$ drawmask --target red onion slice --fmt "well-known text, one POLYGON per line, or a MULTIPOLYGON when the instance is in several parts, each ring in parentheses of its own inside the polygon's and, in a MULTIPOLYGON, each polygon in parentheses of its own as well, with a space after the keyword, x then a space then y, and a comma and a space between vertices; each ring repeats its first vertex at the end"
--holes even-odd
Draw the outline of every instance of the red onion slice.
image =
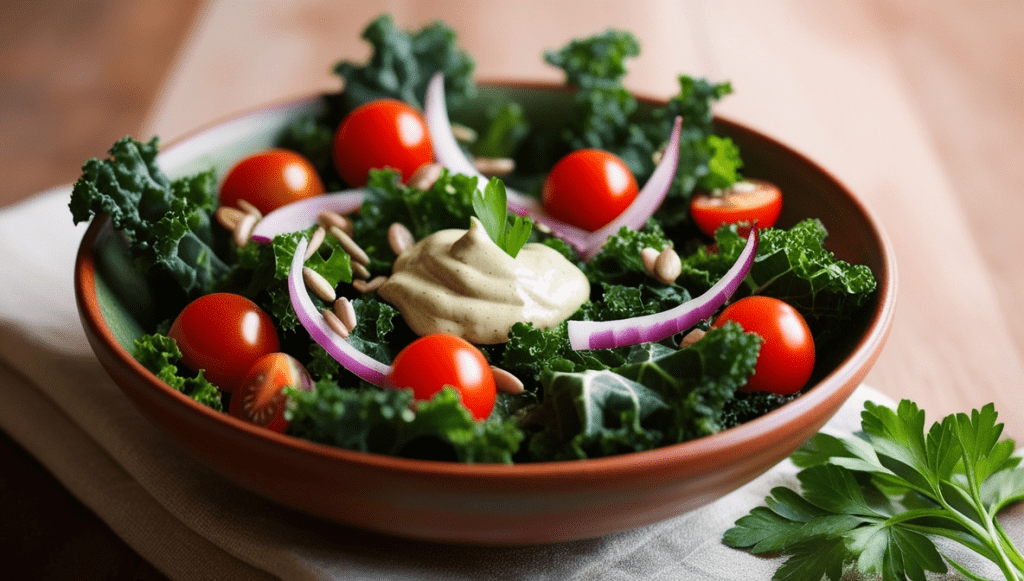
MULTIPOLYGON (((510 188, 506 188, 509 209, 515 214, 532 216, 535 221, 549 228, 555 235, 569 243, 587 259, 592 258, 600 249, 609 236, 613 235, 624 225, 636 229, 642 228, 664 200, 674 176, 678 160, 679 134, 681 130, 681 118, 677 117, 664 155, 650 178, 631 205, 611 223, 593 232, 568 224, 546 214, 539 200, 510 188)), ((451 172, 478 177, 478 187, 482 189, 487 184, 487 178, 480 173, 459 146, 452 132, 445 99, 443 74, 437 72, 428 83, 424 109, 426 123, 430 133, 436 160, 451 172)))
POLYGON ((291 303, 301 324, 315 341, 345 368, 360 378, 372 384, 382 387, 388 387, 387 380, 391 367, 361 352, 330 328, 307 294, 302 275, 303 258, 309 241, 300 239, 291 263, 288 280, 288 286, 291 303))
POLYGON ((342 214, 349 214, 358 210, 367 191, 363 188, 359 188, 329 193, 296 201, 278 208, 269 213, 258 222, 252 233, 252 239, 259 243, 269 243, 276 235, 290 233, 303 230, 317 223, 318 215, 324 211, 333 211, 342 214))
POLYGON ((753 263, 758 243, 756 228, 751 230, 744 248, 736 261, 722 278, 702 295, 671 309, 659 313, 626 319, 599 322, 593 321, 568 321, 569 343, 574 350, 599 349, 613 348, 661 340, 686 330, 712 315, 731 297, 747 275, 753 263))

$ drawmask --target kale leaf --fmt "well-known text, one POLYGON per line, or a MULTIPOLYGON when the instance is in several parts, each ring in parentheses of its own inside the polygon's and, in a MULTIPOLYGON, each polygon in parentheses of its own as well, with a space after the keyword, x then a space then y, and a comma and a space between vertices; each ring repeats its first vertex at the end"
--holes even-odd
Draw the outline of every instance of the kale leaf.
POLYGON ((224 252, 226 239, 223 232, 212 226, 211 214, 216 205, 216 179, 213 170, 171 181, 157 165, 158 141, 155 137, 146 144, 125 136, 114 144, 105 160, 91 159, 84 164, 82 176, 74 184, 69 205, 75 223, 91 220, 97 214, 109 214, 113 227, 128 236, 130 251, 143 272, 167 275, 190 299, 208 293, 230 272, 230 266, 218 255, 217 248, 224 252))
POLYGON ((150 334, 141 337, 134 342, 133 357, 160 379, 175 389, 203 404, 218 411, 224 411, 220 391, 205 378, 201 370, 196 375, 179 364, 182 354, 177 344, 173 339, 161 334, 150 334))
POLYGON ((343 102, 346 110, 350 110, 366 102, 383 98, 395 98, 422 109, 427 82, 437 71, 445 75, 446 100, 452 108, 473 96, 476 90, 472 75, 476 66, 469 53, 459 48, 454 30, 441 22, 435 22, 416 32, 399 30, 390 15, 383 14, 372 20, 361 36, 372 46, 372 55, 366 64, 361 65, 347 61, 338 62, 333 71, 344 80, 343 102))
POLYGON ((414 402, 411 390, 388 390, 371 387, 364 389, 344 389, 332 380, 320 380, 312 392, 286 388, 291 402, 285 416, 290 420, 289 433, 295 436, 338 447, 373 453, 440 460, 487 463, 510 463, 524 436, 511 420, 493 419, 477 423, 462 404, 455 388, 447 387, 428 401, 414 402))

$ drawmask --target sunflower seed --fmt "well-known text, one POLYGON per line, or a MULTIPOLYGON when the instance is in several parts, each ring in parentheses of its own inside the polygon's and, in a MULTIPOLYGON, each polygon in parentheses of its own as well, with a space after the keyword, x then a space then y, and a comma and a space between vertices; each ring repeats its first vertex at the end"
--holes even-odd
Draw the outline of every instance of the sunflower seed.
POLYGON ((323 309, 321 312, 326 324, 336 333, 343 338, 348 338, 350 334, 350 331, 336 315, 330 309, 323 309))
POLYGON ((367 294, 377 290, 386 282, 387 277, 383 276, 379 276, 369 281, 361 280, 354 280, 352 283, 353 287, 362 294, 367 294))
POLYGON ((367 266, 370 260, 366 253, 351 237, 351 236, 339 228, 334 226, 330 226, 329 231, 333 236, 339 240, 343 249, 351 256, 353 260, 367 266))
POLYGON ((249 202, 243 199, 239 199, 236 204, 244 213, 255 215, 257 220, 262 219, 263 215, 258 208, 249 202))
POLYGON ((645 247, 640 254, 645 270, 649 276, 654 276, 655 263, 660 253, 656 249, 649 247, 645 247))
POLYGON ((345 216, 330 210, 325 210, 318 215, 318 224, 329 230, 332 226, 338 228, 347 234, 351 236, 353 232, 353 226, 352 221, 345 216))
POLYGON ((370 273, 366 266, 360 263, 353 260, 351 262, 351 266, 353 273, 353 278, 357 280, 368 280, 370 277, 370 273))
POLYGON ((303 267, 302 273, 304 282, 307 288, 323 300, 327 302, 332 302, 337 298, 335 290, 325 278, 315 271, 308 267, 303 267))
POLYGON ((495 366, 490 367, 494 378, 497 391, 515 395, 523 393, 524 389, 524 385, 521 380, 511 373, 495 366))
POLYGON ((309 260, 319 249, 325 239, 326 233, 323 227, 318 227, 311 236, 304 258, 304 262, 309 260))
POLYGON ((406 185, 411 188, 419 190, 429 190, 442 174, 443 168, 439 163, 429 163, 421 166, 413 173, 407 181, 406 185))
POLYGON ((233 239, 236 246, 243 247, 248 243, 251 237, 258 220, 257 216, 253 214, 244 214, 235 228, 233 232, 233 239))
POLYGON ((345 297, 339 297, 333 304, 333 313, 340 321, 349 332, 356 327, 357 321, 356 313, 353 304, 345 297))
POLYGON ((494 158, 478 157, 473 160, 474 166, 478 171, 486 176, 493 177, 500 177, 510 174, 515 168, 515 163, 513 159, 509 158, 494 158))
POLYGON ((689 347, 696 343, 703 338, 706 333, 703 329, 695 328, 685 335, 684 335, 680 342, 679 346, 680 350, 689 347))
POLYGON ((216 221, 227 230, 234 231, 245 214, 245 213, 238 209, 233 207, 223 206, 219 206, 214 214, 216 221))
POLYGON ((458 123, 451 123, 451 128, 453 136, 455 137, 457 141, 465 142, 469 143, 473 142, 477 139, 477 135, 476 131, 469 127, 458 123))
POLYGON ((395 255, 399 255, 415 243, 415 240, 410 230, 403 224, 397 222, 390 225, 388 232, 388 241, 391 248, 395 255))
POLYGON ((655 262, 654 269, 654 278, 665 284, 673 283, 681 273, 681 260, 679 256, 672 247, 666 247, 658 256, 655 262))

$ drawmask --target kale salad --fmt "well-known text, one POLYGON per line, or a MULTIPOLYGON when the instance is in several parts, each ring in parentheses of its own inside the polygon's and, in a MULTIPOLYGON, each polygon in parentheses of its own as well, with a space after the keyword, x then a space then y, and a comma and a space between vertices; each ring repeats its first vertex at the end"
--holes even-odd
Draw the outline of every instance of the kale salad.
MULTIPOLYGON (((731 85, 680 75, 678 95, 661 104, 641 101, 623 86, 627 60, 640 55, 639 42, 628 32, 610 30, 544 53, 545 62, 564 71, 568 108, 538 119, 512 98, 497 101, 476 114, 460 117, 479 97, 472 60, 443 22, 415 31, 399 30, 386 14, 371 22, 363 34, 373 53, 366 63, 340 62, 334 69, 344 86, 322 97, 320 110, 293 120, 248 176, 224 175, 209 171, 171 180, 158 165, 159 141, 118 140, 108 158, 89 160, 73 190, 70 207, 75 223, 106 214, 128 242, 132 260, 160 296, 154 325, 135 345, 134 356, 164 382, 207 406, 300 438, 363 452, 461 462, 514 463, 585 459, 651 449, 717 433, 784 405, 820 376, 814 361, 874 294, 877 285, 867 266, 847 264, 823 248, 827 227, 812 217, 787 228, 771 227, 771 215, 731 221, 699 208, 746 207, 736 199, 774 188, 770 183, 743 177, 742 151, 727 137, 716 134, 711 107, 732 91, 731 85), (481 334, 478 323, 421 321, 413 310, 444 268, 419 247, 446 232, 456 232, 443 251, 460 257, 487 246, 483 269, 506 264, 517 274, 527 258, 574 273, 545 285, 576 290, 562 317, 522 316, 481 334), (412 384, 432 374, 438 351, 411 353, 419 338, 444 335, 448 351, 487 377, 466 389, 457 378, 425 393, 412 384), (770 317, 798 317, 808 335, 796 352, 768 356, 774 345, 770 332, 747 332, 743 316, 770 317), (685 326, 636 340, 633 321, 657 320, 681 309, 691 317, 685 326), (574 329, 626 320, 607 343, 576 344, 574 329), (228 342, 220 332, 233 332, 263 350, 257 355, 206 353, 228 342), (754 381, 801 366, 807 371, 784 388, 757 386, 754 381), (773 301, 730 318, 722 311, 750 298, 773 301), (207 296, 221 303, 187 321, 190 307, 207 296), (452 123, 431 108, 431 82, 438 79, 433 98, 452 110, 452 123), (389 138, 384 119, 398 119, 399 137, 389 138), (266 172, 302 166, 305 178, 297 185, 289 170, 266 172), (442 155, 439 140, 453 137, 458 143, 442 155), (473 172, 441 159, 471 160, 473 172), (418 267, 420 281, 399 286, 418 267), (370 361, 367 373, 356 371, 353 362, 370 361), (582 176, 599 164, 604 177, 582 176), (383 142, 383 163, 370 151, 383 142), (623 215, 640 224, 617 223, 623 215)), ((479 293, 490 294, 525 288, 518 279, 479 293)), ((453 299, 444 312, 474 304, 475 296, 453 299)), ((534 269, 529 289, 539 286, 550 266, 534 269)), ((538 309, 543 310, 550 296, 524 300, 538 309)), ((492 299, 485 316, 497 317, 492 299)))

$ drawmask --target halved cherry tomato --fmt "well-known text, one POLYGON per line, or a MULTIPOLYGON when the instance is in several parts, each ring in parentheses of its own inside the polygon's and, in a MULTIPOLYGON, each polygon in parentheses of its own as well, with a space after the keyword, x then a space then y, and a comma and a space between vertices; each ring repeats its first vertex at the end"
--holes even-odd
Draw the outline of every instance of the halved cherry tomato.
POLYGON ((290 425, 283 415, 289 398, 283 391, 284 387, 289 386, 311 392, 315 384, 308 372, 300 362, 288 354, 276 352, 262 357, 249 369, 239 387, 233 392, 229 409, 231 415, 279 433, 284 433, 290 425))
POLYGON ((753 373, 743 391, 765 391, 783 395, 788 395, 799 391, 807 382, 813 370, 815 358, 815 348, 812 335, 804 319, 792 306, 778 299, 762 296, 751 296, 739 300, 727 306, 713 323, 712 327, 720 327, 728 321, 735 321, 747 332, 758 334, 764 341, 753 373))
POLYGON ((723 224, 737 224, 740 235, 745 237, 749 232, 752 225, 756 222, 759 229, 772 227, 778 219, 782 208, 782 191, 775 185, 767 181, 755 179, 748 179, 734 185, 718 194, 696 193, 692 196, 690 204, 690 214, 699 229, 708 236, 714 236, 715 231, 723 224))
POLYGON ((237 206, 238 200, 243 199, 252 204, 265 214, 279 207, 298 200, 323 194, 324 187, 315 168, 304 156, 288 150, 280 149, 271 149, 244 158, 229 170, 221 186, 219 199, 221 206, 237 206))
POLYGON ((485 357, 475 346, 460 337, 444 334, 434 334, 421 337, 408 345, 394 359, 389 377, 390 384, 398 388, 411 388, 416 400, 428 400, 445 386, 450 385, 459 391, 463 404, 477 420, 487 419, 493 409, 496 396, 495 380, 485 357))
POLYGON ((412 107, 396 99, 383 99, 363 104, 348 114, 339 127, 334 137, 333 152, 335 166, 342 178, 353 188, 365 185, 370 170, 388 167, 399 172, 403 182, 407 181, 418 168, 433 160, 433 150, 427 127, 420 113, 412 107))
POLYGON ((595 231, 609 223, 626 209, 638 196, 638 187, 634 176, 621 158, 609 152, 598 149, 582 149, 570 153, 557 162, 548 175, 543 186, 542 200, 545 211, 554 218, 590 231, 595 231))
POLYGON ((185 307, 173 322, 168 335, 175 340, 182 353, 182 363, 194 371, 204 370, 204 376, 222 391, 231 392, 241 383, 246 373, 258 359, 267 354, 278 351, 280 346, 277 332, 270 317, 252 301, 242 296, 229 293, 214 293, 198 298, 185 307))

